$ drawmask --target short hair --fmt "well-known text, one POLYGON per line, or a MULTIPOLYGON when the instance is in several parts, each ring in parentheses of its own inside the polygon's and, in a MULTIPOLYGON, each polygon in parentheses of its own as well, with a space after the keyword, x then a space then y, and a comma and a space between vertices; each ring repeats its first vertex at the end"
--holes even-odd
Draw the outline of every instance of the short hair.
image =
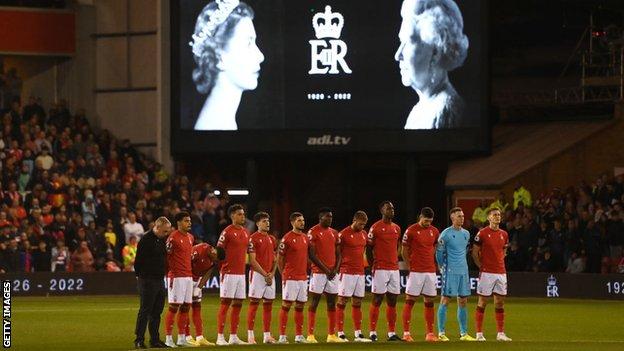
MULTIPOLYGON (((157 227, 161 227, 161 226, 169 224, 170 225, 171 223, 167 217, 163 216, 156 218, 155 225, 157 227)), ((111 225, 112 227, 112 224, 111 225)))
POLYGON ((408 1, 405 1, 401 11, 401 16, 405 19, 409 19, 414 21, 414 35, 418 37, 424 42, 432 46, 441 54, 440 59, 440 67, 447 71, 451 71, 461 66, 466 59, 469 45, 469 41, 467 37, 463 32, 464 28, 463 18, 460 10, 454 0, 421 0, 412 2, 415 6, 407 7, 408 1))
POLYGON ((208 24, 216 20, 212 17, 219 9, 217 2, 213 1, 205 6, 197 18, 194 32, 194 36, 205 36, 205 39, 199 41, 195 40, 190 44, 193 48, 193 57, 197 67, 193 70, 192 77, 198 92, 202 94, 209 94, 214 86, 219 70, 217 66, 219 59, 219 50, 225 48, 228 42, 232 37, 236 26, 242 18, 254 19, 254 11, 250 6, 243 2, 236 6, 224 21, 212 29, 206 28, 208 24), (211 31, 210 35, 203 34, 207 30, 211 31))
POLYGON ((269 219, 270 217, 268 213, 266 212, 260 211, 256 213, 253 218, 254 222, 256 223, 266 218, 269 219))
POLYGON ((359 211, 356 211, 353 217, 353 220, 362 220, 367 221, 368 219, 368 218, 367 214, 363 211, 361 210, 357 210, 359 211))
POLYGON ((453 215, 454 213, 463 211, 464 210, 460 207, 453 207, 450 211, 450 215, 453 215))
POLYGON ((299 212, 294 212, 290 215, 289 219, 291 223, 297 219, 299 217, 303 217, 303 214, 299 212))
POLYGON ((433 218, 434 216, 434 210, 429 207, 425 207, 421 209, 420 214, 422 217, 427 218, 433 218))
POLYGON ((491 212, 498 211, 502 213, 501 209, 499 207, 495 206, 492 206, 494 207, 490 207, 486 212, 486 215, 489 216, 491 212))
POLYGON ((325 213, 329 213, 333 211, 328 207, 323 207, 319 209, 318 213, 319 217, 325 214, 325 213))
POLYGON ((180 211, 182 212, 178 212, 174 217, 174 222, 175 220, 176 224, 181 221, 185 218, 188 217, 190 218, 190 214, 189 213, 185 211, 180 211))
POLYGON ((244 207, 240 204, 234 204, 229 207, 227 212, 228 214, 228 216, 230 216, 234 213, 239 210, 244 210, 244 207))
POLYGON ((379 208, 380 211, 386 204, 392 204, 392 202, 388 200, 385 200, 380 203, 378 208, 379 208))

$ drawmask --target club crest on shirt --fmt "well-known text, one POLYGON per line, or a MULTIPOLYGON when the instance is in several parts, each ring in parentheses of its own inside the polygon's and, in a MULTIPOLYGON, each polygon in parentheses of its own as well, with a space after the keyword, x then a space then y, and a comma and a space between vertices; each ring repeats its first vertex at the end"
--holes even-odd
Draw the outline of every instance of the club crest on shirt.
POLYGON ((225 240, 225 233, 222 233, 220 237, 219 236, 219 240, 220 242, 224 242, 225 240))
POLYGON ((279 249, 281 250, 285 249, 285 243, 283 242, 282 241, 279 245, 279 249))

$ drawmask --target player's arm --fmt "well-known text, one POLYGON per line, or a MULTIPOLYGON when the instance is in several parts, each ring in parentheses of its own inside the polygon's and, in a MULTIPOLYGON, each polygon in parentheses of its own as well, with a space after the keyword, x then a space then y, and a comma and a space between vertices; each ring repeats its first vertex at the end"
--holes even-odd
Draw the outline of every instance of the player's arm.
POLYGON ((198 283, 198 288, 201 289, 206 285, 206 283, 212 274, 212 272, 214 268, 214 266, 206 272, 201 278, 198 283))
POLYGON ((283 274, 283 273, 285 262, 284 256, 286 251, 286 245, 284 239, 283 241, 283 238, 278 247, 277 260, 277 267, 279 270, 280 274, 284 275, 283 274))
POLYGON ((443 232, 438 240, 438 243, 436 247, 436 253, 435 255, 436 261, 441 272, 442 272, 444 265, 445 267, 446 259, 446 248, 445 237, 445 233, 443 232))
MULTIPOLYGON (((316 251, 314 246, 310 245, 308 249, 308 257, 312 263, 313 263, 319 267, 328 277, 328 279, 330 275, 332 275, 332 271, 326 266, 321 261, 316 255, 316 251)), ((332 277, 330 279, 334 277, 332 276, 332 277)))
POLYGON ((404 262, 409 263, 410 252, 409 239, 409 233, 410 232, 406 231, 403 236, 402 245, 400 245, 400 254, 404 262))
POLYGON ((374 239, 373 228, 370 228, 369 232, 367 236, 367 244, 365 252, 367 261, 368 261, 369 266, 373 266, 374 260, 374 253, 373 249, 374 245, 374 239))
POLYGON ((475 237, 471 252, 473 260, 475 264, 478 268, 481 268, 481 244, 480 231, 475 237))
POLYGON ((226 258, 226 254, 225 250, 227 243, 227 237, 225 234, 225 230, 220 236, 218 241, 216 250, 217 252, 217 256, 218 260, 222 261, 226 258))
POLYGON ((336 240, 335 254, 336 256, 336 263, 333 270, 333 275, 335 275, 339 272, 341 263, 342 261, 342 257, 340 247, 340 241, 338 240, 336 240))
POLYGON ((256 258, 256 253, 254 252, 250 252, 249 255, 249 260, 250 264, 254 270, 266 278, 268 274, 262 267, 259 263, 256 258))

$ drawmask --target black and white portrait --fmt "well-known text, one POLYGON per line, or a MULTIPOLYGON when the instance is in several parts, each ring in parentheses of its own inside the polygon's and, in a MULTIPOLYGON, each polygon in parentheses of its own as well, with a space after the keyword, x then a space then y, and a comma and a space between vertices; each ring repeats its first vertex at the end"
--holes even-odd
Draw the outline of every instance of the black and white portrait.
POLYGON ((238 130, 236 115, 244 91, 257 89, 261 65, 265 57, 256 44, 256 33, 253 22, 254 12, 250 6, 238 0, 215 0, 206 5, 197 18, 194 32, 190 44, 195 64, 192 74, 192 78, 198 93, 207 95, 194 126, 194 130, 238 130))
POLYGON ((418 101, 411 111, 405 123, 404 129, 426 129, 455 128, 460 125, 465 104, 462 98, 457 92, 449 78, 450 72, 463 65, 468 53, 469 43, 468 37, 464 33, 464 25, 462 15, 458 6, 453 0, 404 0, 401 9, 402 22, 399 33, 400 45, 395 55, 395 59, 399 64, 402 84, 414 90, 418 96, 418 101))

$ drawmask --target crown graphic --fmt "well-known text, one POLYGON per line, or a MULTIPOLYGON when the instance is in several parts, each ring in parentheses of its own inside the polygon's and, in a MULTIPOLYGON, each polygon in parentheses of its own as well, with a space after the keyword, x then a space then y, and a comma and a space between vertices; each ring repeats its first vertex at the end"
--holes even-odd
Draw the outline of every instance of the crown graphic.
POLYGON ((331 6, 327 5, 324 13, 320 12, 314 15, 313 20, 312 20, 315 33, 317 39, 330 38, 338 39, 340 37, 342 29, 344 25, 344 18, 340 13, 336 13, 331 11, 331 6))
POLYGON ((553 276, 555 275, 550 275, 547 280, 547 284, 550 286, 553 286, 557 284, 557 279, 553 276))

